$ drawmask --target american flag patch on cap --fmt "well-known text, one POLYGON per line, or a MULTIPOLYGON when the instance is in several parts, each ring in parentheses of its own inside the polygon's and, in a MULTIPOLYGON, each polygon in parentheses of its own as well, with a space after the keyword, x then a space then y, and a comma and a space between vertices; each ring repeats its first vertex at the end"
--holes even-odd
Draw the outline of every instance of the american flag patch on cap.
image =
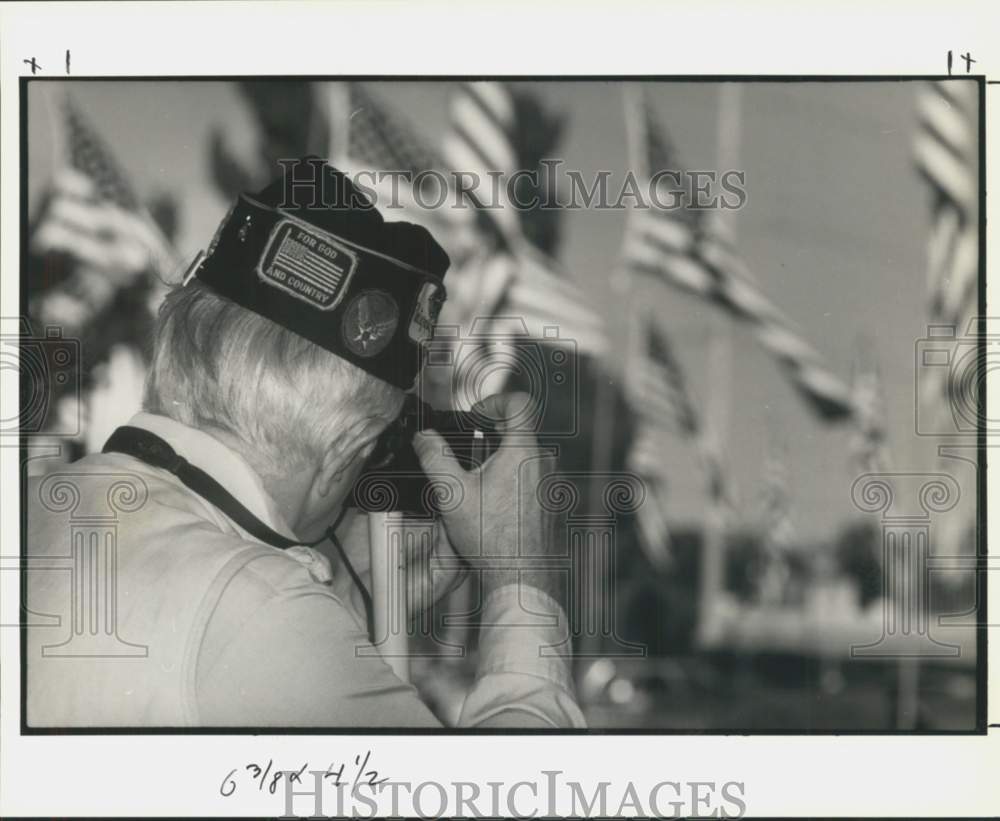
POLYGON ((322 234, 308 230, 289 220, 282 220, 274 229, 263 252, 257 271, 260 278, 272 286, 279 288, 321 310, 331 310, 341 301, 358 262, 358 255, 349 248, 322 234))

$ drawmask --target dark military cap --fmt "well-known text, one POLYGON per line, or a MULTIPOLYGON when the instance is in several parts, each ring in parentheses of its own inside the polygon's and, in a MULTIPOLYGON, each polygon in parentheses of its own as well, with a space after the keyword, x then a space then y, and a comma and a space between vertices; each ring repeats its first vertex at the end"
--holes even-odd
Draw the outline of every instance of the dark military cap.
POLYGON ((206 254, 194 263, 192 275, 219 294, 330 351, 370 373, 404 390, 412 387, 423 361, 423 343, 431 334, 446 292, 442 281, 450 263, 446 253, 425 228, 410 223, 386 221, 370 200, 341 172, 316 157, 284 164, 285 174, 256 195, 241 195, 221 224, 206 254))

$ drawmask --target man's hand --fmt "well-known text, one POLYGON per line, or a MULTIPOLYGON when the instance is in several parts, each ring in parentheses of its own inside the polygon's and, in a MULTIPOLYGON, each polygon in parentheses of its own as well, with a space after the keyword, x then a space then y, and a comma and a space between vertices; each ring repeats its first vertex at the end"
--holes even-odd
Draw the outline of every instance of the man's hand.
MULTIPOLYGON (((456 554, 449 541, 443 525, 439 521, 435 526, 434 542, 430 559, 406 555, 406 582, 412 594, 409 598, 411 605, 410 618, 420 615, 419 604, 424 603, 430 605, 456 589, 466 576, 459 572, 455 562, 456 554), (441 563, 435 559, 445 559, 441 563)), ((370 593, 372 589, 368 515, 352 508, 345 516, 337 530, 337 536, 353 568, 370 593)), ((340 567, 341 560, 335 551, 331 550, 326 553, 337 570, 332 585, 333 590, 342 600, 350 601, 352 607, 363 619, 365 615, 364 602, 360 591, 345 568, 340 567)))
POLYGON ((474 567, 487 570, 482 575, 486 592, 508 584, 523 583, 543 590, 561 603, 564 596, 553 572, 532 569, 530 559, 542 559, 564 549, 566 517, 544 509, 537 500, 538 487, 543 477, 556 470, 555 457, 540 450, 534 435, 511 428, 508 420, 531 400, 524 394, 493 395, 474 406, 475 411, 494 420, 504 437, 499 449, 479 468, 466 472, 452 455, 446 442, 436 432, 426 431, 416 434, 414 445, 426 474, 447 474, 460 482, 464 490, 464 501, 458 508, 442 515, 448 536, 457 553, 474 567))

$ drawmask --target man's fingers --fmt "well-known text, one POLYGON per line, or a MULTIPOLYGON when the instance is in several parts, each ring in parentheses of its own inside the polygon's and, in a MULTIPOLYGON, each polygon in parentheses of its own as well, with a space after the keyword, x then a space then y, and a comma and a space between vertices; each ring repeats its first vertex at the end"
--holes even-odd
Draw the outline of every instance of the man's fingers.
POLYGON ((537 404, 529 394, 522 392, 512 392, 510 393, 494 394, 476 403, 471 409, 474 414, 484 417, 492 421, 500 432, 516 431, 520 430, 533 431, 535 427, 536 418, 538 410, 537 404))
POLYGON ((453 478, 466 485, 468 474, 456 459, 450 447, 437 432, 429 429, 415 433, 412 444, 424 471, 432 480, 435 475, 445 475, 453 478))

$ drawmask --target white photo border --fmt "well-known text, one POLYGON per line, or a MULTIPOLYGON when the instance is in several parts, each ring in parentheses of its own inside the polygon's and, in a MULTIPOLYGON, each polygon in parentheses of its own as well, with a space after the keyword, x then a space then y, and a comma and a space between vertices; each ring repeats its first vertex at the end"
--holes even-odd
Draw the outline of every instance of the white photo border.
MULTIPOLYGON (((74 76, 96 77, 218 75, 522 75, 940 75, 948 49, 976 54, 976 71, 1000 79, 1000 57, 994 44, 1000 13, 987 3, 840 6, 784 3, 669 5, 642 4, 444 3, 124 3, 9 3, 0 9, 0 262, 3 266, 0 317, 18 316, 20 249, 20 78, 31 73, 24 59, 62 68, 64 51, 72 49, 74 76)), ((396 779, 478 782, 536 780, 548 769, 593 786, 602 780, 650 787, 659 782, 744 782, 748 816, 982 816, 1000 813, 1000 694, 997 689, 998 644, 988 647, 988 733, 974 736, 644 736, 607 734, 580 736, 269 735, 21 735, 19 630, 6 628, 0 632, 0 815, 278 815, 284 810, 281 797, 246 788, 224 798, 219 789, 229 771, 254 760, 319 767, 369 751, 379 771, 396 779)), ((20 538, 18 448, 0 448, 0 556, 18 557, 20 538)), ((0 573, 0 624, 18 622, 18 573, 0 573)), ((986 134, 998 133, 1000 124, 988 86, 986 134)), ((0 395, 2 419, 16 414, 16 396, 0 395)), ((988 476, 987 513, 998 509, 997 484, 988 476)), ((987 189, 1000 192, 1000 170, 987 164, 987 189)), ((989 612, 1000 613, 1000 585, 991 584, 989 612)), ((1000 224, 995 199, 988 205, 987 226, 1000 224)), ((987 416, 998 416, 996 391, 989 391, 987 416)), ((994 284, 987 278, 987 313, 994 284)), ((570 810, 561 798, 557 813, 570 810)))

